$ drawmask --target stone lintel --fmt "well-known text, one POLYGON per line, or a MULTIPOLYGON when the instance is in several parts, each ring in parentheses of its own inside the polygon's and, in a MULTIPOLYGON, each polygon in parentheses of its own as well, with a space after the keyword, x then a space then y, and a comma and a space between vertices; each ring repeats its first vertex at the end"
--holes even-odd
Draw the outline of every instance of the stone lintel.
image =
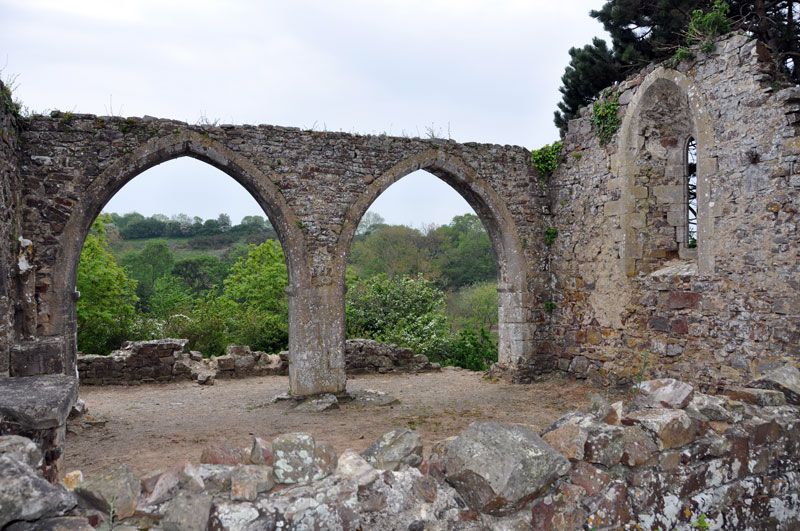
POLYGON ((76 377, 63 375, 45 375, 43 376, 17 377, 0 379, 0 418, 19 425, 24 428, 38 430, 54 428, 64 425, 72 406, 78 398, 78 382, 76 377))

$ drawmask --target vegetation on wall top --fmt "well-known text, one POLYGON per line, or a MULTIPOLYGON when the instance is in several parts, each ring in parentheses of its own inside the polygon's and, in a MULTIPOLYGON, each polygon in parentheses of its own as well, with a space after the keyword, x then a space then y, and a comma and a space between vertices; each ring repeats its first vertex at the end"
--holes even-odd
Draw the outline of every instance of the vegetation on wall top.
POLYGON ((742 30, 765 43, 772 52, 776 68, 786 74, 793 83, 800 82, 800 9, 796 2, 783 0, 731 0, 724 2, 717 0, 661 0, 657 2, 648 2, 641 0, 607 0, 599 10, 591 11, 590 16, 599 21, 611 37, 611 48, 603 39, 597 39, 582 48, 573 48, 569 50, 570 61, 564 72, 560 89, 562 99, 555 114, 555 123, 563 133, 569 120, 576 117, 579 109, 592 103, 604 88, 624 79, 649 63, 665 60, 677 53, 687 59, 687 45, 699 45, 706 50, 713 46, 713 39, 732 30, 742 30))
POLYGON ((558 166, 561 159, 561 154, 563 145, 561 141, 557 141, 544 146, 531 152, 531 159, 534 166, 539 174, 541 179, 545 180, 551 176, 558 166))

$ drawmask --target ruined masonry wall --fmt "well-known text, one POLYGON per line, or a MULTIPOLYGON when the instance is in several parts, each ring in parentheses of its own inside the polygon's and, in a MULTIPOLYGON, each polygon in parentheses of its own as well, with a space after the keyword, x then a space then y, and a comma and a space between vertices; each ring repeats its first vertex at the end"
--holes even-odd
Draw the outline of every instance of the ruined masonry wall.
MULTIPOLYGON (((601 146, 592 128, 590 108, 570 124, 564 143, 565 162, 552 178, 553 222, 558 231, 550 263, 556 308, 553 319, 558 368, 581 377, 592 377, 611 383, 633 379, 638 375, 683 377, 712 388, 746 380, 786 359, 795 364, 800 360, 800 261, 797 226, 800 206, 800 143, 797 136, 800 89, 778 89, 763 47, 739 34, 717 44, 716 51, 678 65, 677 70, 653 66, 614 88, 619 97, 622 128, 607 146, 601 146), (673 257, 654 273, 636 269, 649 235, 664 228, 682 197, 665 187, 641 186, 634 177, 656 158, 683 148, 685 135, 653 137, 659 123, 645 125, 647 116, 626 116, 636 104, 645 100, 645 88, 674 86, 693 121, 690 133, 698 140, 700 235, 697 256, 673 257), (648 221, 647 212, 636 211, 635 204, 645 200, 674 209, 666 217, 648 221)), ((678 115, 682 109, 660 108, 661 115, 678 115)), ((674 163, 666 170, 678 175, 680 168, 674 163)), ((652 105, 668 106, 668 102, 658 98, 652 105)))
POLYGON ((418 169, 425 169, 446 181, 467 199, 487 226, 499 263, 501 361, 511 366, 523 361, 545 373, 549 368, 546 328, 538 325, 544 321, 542 302, 548 298, 544 272, 546 248, 543 239, 546 196, 529 161, 530 153, 521 147, 455 142, 447 140, 354 135, 271 126, 193 126, 166 119, 105 117, 57 112, 47 116, 33 116, 24 121, 22 135, 24 143, 20 172, 25 197, 21 206, 22 230, 33 242, 34 281, 28 290, 36 304, 23 313, 37 340, 21 345, 11 364, 22 375, 73 371, 76 363, 74 329, 74 276, 81 245, 92 220, 117 190, 146 169, 176 157, 190 156, 218 167, 244 186, 267 213, 284 247, 289 273, 289 349, 294 357, 289 371, 293 393, 341 392, 344 386, 344 273, 346 257, 359 220, 375 198, 398 179, 418 169), (51 349, 40 348, 42 342, 51 342, 51 349), (320 352, 329 358, 320 363, 320 352))
MULTIPOLYGON (((5 105, 0 104, 0 265, 0 337, 0 378, 9 375, 9 351, 13 342, 15 286, 14 279, 16 272, 14 267, 17 244, 18 225, 17 212, 19 184, 18 177, 19 173, 17 151, 19 138, 16 119, 5 105)), ((0 81, 0 90, 4 87, 0 81)))
MULTIPOLYGON (((273 354, 258 351, 252 352, 248 346, 230 345, 223 356, 204 358, 200 352, 189 352, 186 348, 188 341, 184 339, 159 339, 161 340, 129 342, 107 356, 78 354, 77 367, 81 385, 136 385, 184 380, 192 380, 204 385, 213 384, 215 379, 237 378, 272 375, 286 375, 288 371, 288 352, 273 354)), ((346 374, 383 373, 414 373, 440 370, 440 365, 430 362, 425 355, 414 354, 411 350, 366 339, 346 340, 345 349, 346 374)))

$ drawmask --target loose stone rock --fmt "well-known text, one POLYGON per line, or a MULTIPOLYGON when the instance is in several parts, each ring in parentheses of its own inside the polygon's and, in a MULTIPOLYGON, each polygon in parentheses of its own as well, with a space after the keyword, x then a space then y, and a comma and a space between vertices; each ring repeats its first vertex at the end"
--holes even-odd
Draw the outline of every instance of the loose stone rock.
POLYGON ((158 480, 155 484, 151 493, 146 499, 146 504, 151 505, 159 504, 164 502, 171 498, 179 487, 180 477, 178 473, 169 471, 160 475, 158 480))
POLYGON ((217 502, 214 505, 210 521, 210 529, 221 531, 236 531, 248 528, 250 524, 256 521, 259 517, 259 511, 250 503, 217 502))
POLYGON ((8 454, 0 455, 0 499, 0 529, 12 522, 19 520, 31 520, 62 515, 74 507, 77 502, 74 495, 63 487, 50 484, 37 474, 35 470, 27 464, 8 454))
POLYGON ((784 392, 768 389, 737 387, 730 387, 725 390, 725 395, 733 399, 747 403, 763 406, 777 406, 786 404, 784 392))
POLYGON ((750 387, 757 387, 767 389, 771 389, 782 392, 785 396, 787 402, 794 405, 800 405, 800 369, 791 365, 786 365, 772 370, 766 373, 759 378, 750 383, 750 387))
POLYGON ((236 448, 229 444, 225 443, 206 447, 201 451, 200 462, 204 464, 225 465, 247 464, 251 458, 242 449, 236 448))
POLYGON ((141 489, 140 481, 126 464, 109 472, 93 477, 86 478, 82 484, 75 489, 81 503, 108 514, 113 509, 115 515, 119 518, 125 518, 134 515, 141 489))
POLYGON ((322 412, 334 409, 338 409, 339 407, 338 401, 335 395, 331 394, 325 394, 309 398, 297 405, 294 409, 295 412, 322 412))
POLYGON ((601 464, 607 467, 611 467, 619 463, 624 451, 624 441, 623 436, 624 430, 620 427, 595 422, 590 427, 584 449, 584 459, 591 463, 601 464))
POLYGON ((302 483, 323 478, 332 473, 336 466, 336 455, 331 446, 323 443, 318 444, 309 434, 301 433, 291 433, 280 436, 273 440, 272 445, 274 460, 273 469, 276 482, 285 484, 302 483))
POLYGON ((250 455, 250 463, 258 465, 273 465, 273 456, 271 446, 269 443, 258 437, 254 437, 250 455))
POLYGON ((650 409, 629 413, 622 422, 629 424, 637 424, 655 435, 661 449, 677 448, 689 443, 694 439, 696 432, 695 424, 685 411, 668 409, 650 409))
POLYGON ((638 392, 634 402, 635 406, 649 408, 666 408, 681 409, 686 407, 692 399, 694 393, 694 389, 692 385, 670 378, 652 380, 641 382, 636 388, 638 392))
POLYGON ((346 479, 352 480, 359 486, 364 486, 369 484, 376 480, 381 474, 359 454, 353 450, 348 449, 339 456, 337 465, 336 474, 346 479))
POLYGON ((624 427, 623 438, 623 453, 621 457, 621 462, 626 465, 632 467, 640 466, 646 464, 658 450, 658 446, 651 435, 637 426, 624 427))
POLYGON ((377 469, 386 470, 397 470, 402 466, 418 467, 421 463, 423 449, 421 439, 418 433, 406 428, 401 428, 386 433, 362 453, 367 462, 377 469))
POLYGON ((165 531, 204 531, 207 529, 212 505, 212 499, 209 495, 202 493, 193 493, 181 492, 166 504, 163 517, 160 523, 161 528, 165 531))
POLYGON ((73 491, 83 482, 83 475, 80 470, 76 470, 70 472, 66 474, 62 480, 62 483, 68 490, 73 491))
POLYGON ((580 460, 584 458, 585 445, 589 435, 589 431, 588 427, 593 423, 593 418, 590 414, 572 413, 563 417, 550 426, 542 436, 545 442, 551 446, 557 451, 569 459, 576 460, 580 460))
POLYGON ((447 482, 451 484, 474 510, 493 515, 501 516, 512 512, 531 500, 555 479, 569 471, 569 461, 546 444, 539 436, 529 429, 521 426, 509 426, 494 422, 474 422, 458 436, 447 443, 444 461, 447 482))
POLYGON ((368 389, 360 390, 352 391, 349 395, 353 404, 356 405, 382 407, 395 405, 400 403, 399 399, 385 392, 368 389))
POLYGON ((700 393, 696 393, 686 408, 687 413, 694 419, 706 421, 712 421, 729 422, 733 420, 733 414, 726 409, 724 400, 718 397, 713 396, 700 393))
POLYGON ((268 466, 250 465, 240 465, 235 467, 231 474, 231 500, 236 501, 254 501, 259 493, 266 492, 272 489, 275 485, 272 468, 268 466))
POLYGON ((35 469, 40 467, 43 463, 43 456, 38 446, 28 438, 16 435, 0 436, 0 455, 7 455, 35 469))

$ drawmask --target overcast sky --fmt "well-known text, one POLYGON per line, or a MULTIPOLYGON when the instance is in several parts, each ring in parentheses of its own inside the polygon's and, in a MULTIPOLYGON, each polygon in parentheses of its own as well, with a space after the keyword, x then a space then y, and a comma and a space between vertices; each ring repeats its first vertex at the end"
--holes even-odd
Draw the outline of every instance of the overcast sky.
MULTIPOLYGON (((537 147, 558 138, 551 118, 559 97, 558 89, 570 46, 582 46, 603 31, 587 12, 604 4, 602 0, 293 0, 289 1, 247 0, 0 0, 0 64, 4 81, 16 75, 16 96, 30 109, 40 112, 54 109, 101 114, 168 117, 195 123, 202 117, 227 123, 273 124, 334 131, 421 136, 430 128, 459 141, 474 141, 537 147)), ((181 212, 208 218, 227 211, 235 222, 245 215, 264 214, 240 185, 214 168, 190 159, 179 159, 155 167, 132 181, 106 206, 108 211, 175 214, 181 212)), ((470 208, 451 188, 426 173, 408 175, 384 193, 372 207, 390 223, 441 224, 470 208)))

